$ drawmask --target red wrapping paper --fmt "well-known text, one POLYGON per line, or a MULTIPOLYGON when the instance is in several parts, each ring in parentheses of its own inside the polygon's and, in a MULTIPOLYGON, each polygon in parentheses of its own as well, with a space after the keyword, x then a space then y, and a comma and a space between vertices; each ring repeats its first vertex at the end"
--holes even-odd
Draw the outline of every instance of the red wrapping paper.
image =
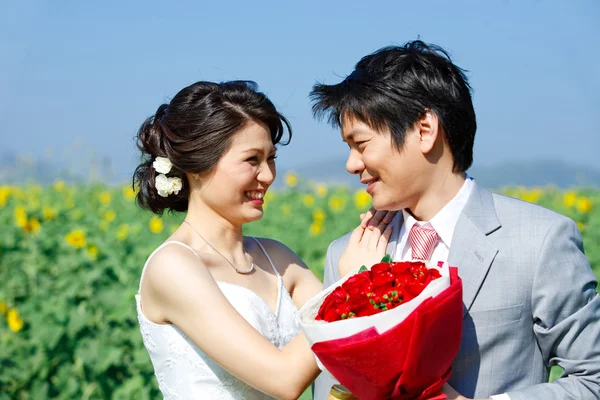
POLYGON ((462 332, 462 283, 455 267, 450 267, 450 286, 434 298, 428 298, 421 304, 403 321, 380 335, 374 327, 345 338, 315 343, 311 349, 327 369, 339 382, 361 400, 380 400, 384 399, 405 400, 445 399, 445 395, 440 395, 440 390, 451 374, 451 365, 459 350, 462 332))

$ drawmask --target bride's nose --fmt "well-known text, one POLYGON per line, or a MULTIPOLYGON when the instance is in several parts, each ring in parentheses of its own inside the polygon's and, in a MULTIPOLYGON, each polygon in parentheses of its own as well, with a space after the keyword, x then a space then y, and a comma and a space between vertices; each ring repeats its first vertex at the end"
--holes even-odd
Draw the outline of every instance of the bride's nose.
POLYGON ((257 178, 258 181, 269 185, 274 181, 276 173, 276 170, 275 165, 271 165, 267 163, 264 163, 261 167, 258 173, 257 178))

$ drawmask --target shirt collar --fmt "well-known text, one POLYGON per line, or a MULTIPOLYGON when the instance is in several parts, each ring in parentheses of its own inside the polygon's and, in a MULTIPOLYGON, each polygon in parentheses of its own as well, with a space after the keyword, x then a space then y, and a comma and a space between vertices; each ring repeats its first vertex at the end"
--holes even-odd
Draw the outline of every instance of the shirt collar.
POLYGON ((445 205, 430 221, 425 222, 416 220, 406 209, 402 210, 404 218, 404 224, 405 232, 408 233, 414 224, 427 228, 431 228, 435 229, 442 242, 449 248, 451 244, 455 228, 460 215, 466 204, 473 188, 474 183, 468 175, 463 185, 459 191, 452 200, 445 205))

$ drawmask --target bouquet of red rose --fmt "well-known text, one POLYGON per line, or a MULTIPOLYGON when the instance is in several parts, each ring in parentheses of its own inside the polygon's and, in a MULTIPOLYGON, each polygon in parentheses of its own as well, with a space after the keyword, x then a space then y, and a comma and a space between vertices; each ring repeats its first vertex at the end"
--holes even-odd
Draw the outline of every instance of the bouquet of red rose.
POLYGON ((301 324, 321 369, 330 374, 358 398, 368 400, 388 399, 403 400, 441 399, 440 390, 451 374, 451 365, 459 349, 462 332, 462 283, 458 277, 456 268, 451 268, 446 264, 433 265, 428 262, 391 262, 387 256, 369 269, 365 267, 339 281, 308 301, 300 311, 301 324))

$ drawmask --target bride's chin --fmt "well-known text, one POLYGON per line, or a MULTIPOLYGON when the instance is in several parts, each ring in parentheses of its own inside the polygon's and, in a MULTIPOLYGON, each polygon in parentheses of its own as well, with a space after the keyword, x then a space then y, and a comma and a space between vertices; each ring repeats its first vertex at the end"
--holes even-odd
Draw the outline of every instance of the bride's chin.
POLYGON ((263 215, 264 215, 264 211, 260 210, 254 210, 254 212, 249 212, 245 213, 244 218, 246 223, 254 222, 259 220, 262 219, 263 215))

